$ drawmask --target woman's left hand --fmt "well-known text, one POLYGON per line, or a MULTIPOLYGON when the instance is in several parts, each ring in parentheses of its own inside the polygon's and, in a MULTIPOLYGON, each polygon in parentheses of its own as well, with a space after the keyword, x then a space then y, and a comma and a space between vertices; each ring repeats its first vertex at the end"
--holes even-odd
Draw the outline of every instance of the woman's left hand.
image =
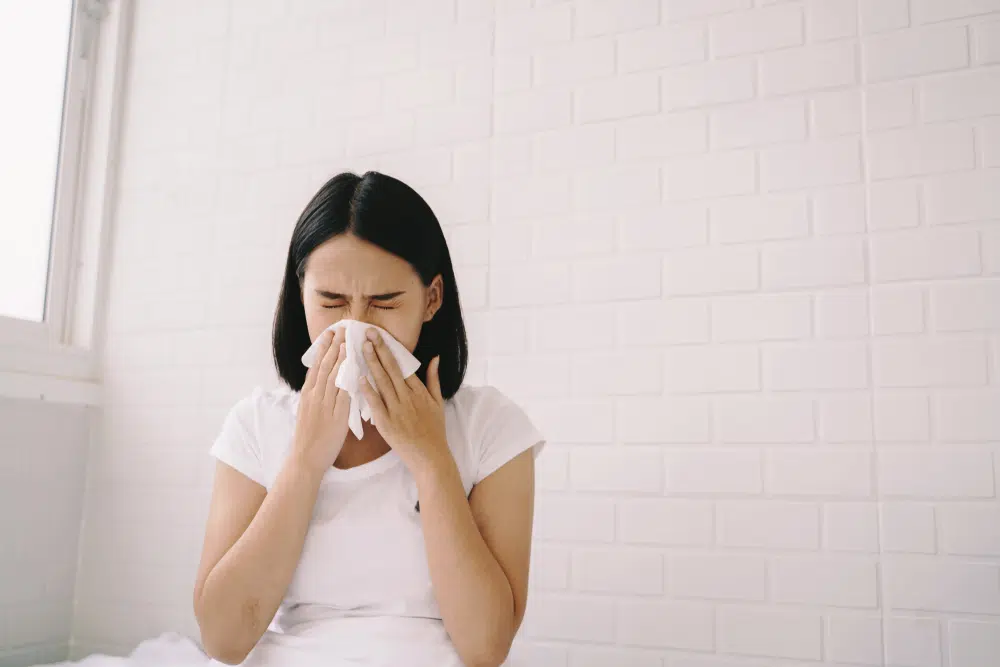
POLYGON ((385 440, 400 456, 414 474, 418 471, 414 468, 432 465, 442 460, 442 455, 451 456, 447 443, 443 400, 438 373, 440 357, 435 357, 428 366, 426 387, 415 374, 404 379, 395 358, 383 340, 374 329, 369 329, 364 347, 364 354, 378 390, 374 390, 366 378, 362 378, 361 389, 371 409, 373 423, 385 440))

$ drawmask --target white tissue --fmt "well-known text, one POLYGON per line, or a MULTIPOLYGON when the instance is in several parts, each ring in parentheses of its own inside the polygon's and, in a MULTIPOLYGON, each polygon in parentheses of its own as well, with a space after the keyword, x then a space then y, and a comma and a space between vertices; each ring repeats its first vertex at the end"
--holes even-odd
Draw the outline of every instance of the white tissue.
MULTIPOLYGON (((342 364, 335 380, 336 387, 349 393, 351 399, 349 419, 349 428, 358 439, 362 438, 363 432, 362 421, 371 422, 371 408, 361 392, 361 376, 367 377, 377 394, 377 387, 364 355, 363 346, 366 340, 365 333, 370 328, 375 329, 379 334, 396 360, 404 379, 416 373, 421 364, 404 345, 382 328, 354 320, 342 320, 326 329, 333 331, 345 328, 345 337, 346 357, 342 364)), ((311 367, 316 361, 319 345, 315 341, 302 356, 302 363, 307 367, 311 367)))

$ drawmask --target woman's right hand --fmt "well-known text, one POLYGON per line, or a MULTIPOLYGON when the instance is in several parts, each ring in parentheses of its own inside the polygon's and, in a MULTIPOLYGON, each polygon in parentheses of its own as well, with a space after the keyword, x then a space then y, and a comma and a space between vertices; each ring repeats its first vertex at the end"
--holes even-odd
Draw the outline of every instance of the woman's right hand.
POLYGON ((335 383, 338 372, 345 358, 344 341, 344 329, 334 332, 326 331, 321 335, 317 361, 308 371, 300 395, 293 445, 293 450, 300 460, 312 470, 322 475, 333 465, 343 447, 347 435, 350 398, 348 393, 339 389, 335 383))

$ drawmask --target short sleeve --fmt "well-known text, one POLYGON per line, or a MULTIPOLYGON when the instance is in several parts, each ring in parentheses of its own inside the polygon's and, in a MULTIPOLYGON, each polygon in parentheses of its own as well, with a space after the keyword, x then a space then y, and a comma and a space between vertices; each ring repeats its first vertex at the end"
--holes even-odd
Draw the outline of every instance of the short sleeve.
POLYGON ((478 467, 475 479, 477 484, 511 460, 528 449, 533 449, 535 458, 544 446, 545 440, 523 409, 499 391, 491 387, 484 387, 475 412, 476 428, 474 432, 478 433, 479 447, 478 467))
POLYGON ((255 418, 256 391, 254 396, 243 399, 232 408, 225 418, 220 431, 210 450, 210 454, 262 486, 266 486, 262 456, 258 441, 252 430, 255 418))

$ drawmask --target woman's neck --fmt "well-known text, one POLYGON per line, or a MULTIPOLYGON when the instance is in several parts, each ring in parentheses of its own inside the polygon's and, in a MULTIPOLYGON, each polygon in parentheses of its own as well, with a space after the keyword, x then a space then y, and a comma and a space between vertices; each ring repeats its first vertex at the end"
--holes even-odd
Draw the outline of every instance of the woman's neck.
POLYGON ((357 439, 352 432, 348 431, 344 445, 334 464, 334 468, 347 469, 363 465, 375 460, 388 453, 391 449, 374 426, 367 422, 363 426, 364 431, 362 439, 357 439))

